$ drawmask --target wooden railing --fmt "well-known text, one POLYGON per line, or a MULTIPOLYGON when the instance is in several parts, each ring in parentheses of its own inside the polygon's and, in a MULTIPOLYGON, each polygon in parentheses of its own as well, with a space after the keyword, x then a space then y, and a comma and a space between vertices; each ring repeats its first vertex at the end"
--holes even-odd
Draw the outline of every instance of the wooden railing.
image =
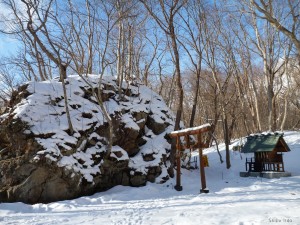
POLYGON ((267 161, 259 162, 255 162, 255 159, 253 158, 249 158, 251 159, 246 158, 246 171, 252 172, 254 171, 258 172, 263 171, 269 171, 284 172, 284 166, 283 162, 265 162, 267 161))
POLYGON ((271 171, 284 172, 284 166, 283 162, 263 162, 263 171, 271 171))

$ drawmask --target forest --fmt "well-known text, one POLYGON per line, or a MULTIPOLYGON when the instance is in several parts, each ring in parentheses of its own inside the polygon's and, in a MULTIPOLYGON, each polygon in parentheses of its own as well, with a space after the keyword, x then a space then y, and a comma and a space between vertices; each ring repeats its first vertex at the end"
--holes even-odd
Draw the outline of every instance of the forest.
MULTIPOLYGON (((160 94, 176 115, 175 131, 178 128, 181 120, 187 128, 207 123, 215 124, 215 133, 218 139, 229 143, 231 139, 263 131, 291 130, 300 128, 300 0, 294 0, 106 0, 0 0, 0 37, 4 40, 13 40, 15 50, 9 54, 4 54, 7 50, 3 46, 0 50, 0 95, 2 110, 7 104, 13 91, 21 84, 28 81, 44 81, 59 77, 64 87, 64 78, 71 74, 78 74, 84 77, 87 74, 98 74, 102 76, 115 76, 121 89, 123 82, 141 82, 160 94)), ((101 98, 97 98, 107 121, 110 125, 111 119, 101 98)), ((72 131, 72 118, 68 118, 70 131, 72 131)))

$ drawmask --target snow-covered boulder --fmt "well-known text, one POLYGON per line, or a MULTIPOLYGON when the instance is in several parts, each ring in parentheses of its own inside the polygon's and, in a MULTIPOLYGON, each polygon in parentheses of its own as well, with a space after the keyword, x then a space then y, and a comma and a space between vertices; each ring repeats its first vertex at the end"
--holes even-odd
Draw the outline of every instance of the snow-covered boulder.
POLYGON ((0 202, 22 201, 27 203, 48 202, 73 198, 106 190, 117 185, 140 186, 145 185, 147 181, 154 182, 164 182, 168 177, 167 171, 170 148, 168 135, 174 128, 174 117, 160 96, 152 91, 144 85, 124 83, 122 87, 122 96, 118 92, 118 84, 114 77, 104 77, 102 81, 102 97, 105 106, 113 120, 113 145, 110 155, 107 155, 108 133, 108 124, 95 98, 92 94, 91 87, 98 88, 99 76, 93 75, 85 76, 83 80, 80 76, 74 75, 67 78, 66 83, 68 103, 74 133, 70 134, 67 118, 62 85, 58 79, 41 82, 30 82, 20 87, 13 95, 8 108, 0 117, 0 202))

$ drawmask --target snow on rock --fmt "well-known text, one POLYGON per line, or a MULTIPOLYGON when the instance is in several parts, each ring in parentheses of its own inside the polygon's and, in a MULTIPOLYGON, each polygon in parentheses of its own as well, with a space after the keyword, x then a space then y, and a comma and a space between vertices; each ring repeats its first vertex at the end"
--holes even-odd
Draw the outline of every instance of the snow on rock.
POLYGON ((118 146, 113 146, 111 152, 110 156, 116 158, 118 160, 129 160, 129 158, 127 152, 125 150, 118 146))
MULTIPOLYGON (((101 84, 102 97, 105 106, 113 121, 113 146, 110 155, 106 155, 108 144, 108 125, 93 93, 92 88, 97 94, 99 86, 99 76, 95 75, 84 76, 72 75, 66 79, 66 89, 69 111, 74 132, 70 133, 62 84, 58 79, 41 82, 29 82, 22 86, 14 94, 10 103, 10 107, 0 117, 0 147, 0 169, 5 167, 7 161, 13 161, 17 157, 22 157, 21 162, 15 162, 10 165, 30 167, 34 171, 40 166, 49 168, 56 167, 60 174, 59 178, 66 180, 75 176, 79 177, 79 187, 73 197, 87 193, 92 193, 98 190, 105 190, 118 184, 138 186, 144 185, 147 180, 153 181, 161 174, 166 174, 170 145, 166 139, 167 135, 174 129, 174 116, 170 111, 161 97, 145 86, 138 84, 123 84, 122 94, 119 96, 117 80, 113 77, 104 77, 101 84), (116 174, 114 178, 109 178, 108 176, 116 174)), ((0 193, 7 197, 8 187, 18 185, 31 175, 23 175, 9 172, 0 178, 0 193), (15 182, 8 185, 7 181, 12 176, 17 177, 15 182)), ((19 201, 30 202, 28 199, 15 197, 6 201, 19 201)), ((45 184, 56 176, 50 174, 45 184)), ((37 202, 42 201, 38 199, 31 202, 37 202)))

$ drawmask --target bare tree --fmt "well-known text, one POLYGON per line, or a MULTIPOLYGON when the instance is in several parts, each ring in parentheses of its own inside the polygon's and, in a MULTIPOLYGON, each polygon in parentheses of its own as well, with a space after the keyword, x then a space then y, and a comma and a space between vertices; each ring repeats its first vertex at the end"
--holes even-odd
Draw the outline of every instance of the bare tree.
POLYGON ((185 33, 179 37, 178 40, 185 50, 192 64, 194 72, 196 75, 196 79, 194 97, 192 101, 193 102, 192 109, 190 117, 189 126, 193 127, 198 103, 198 99, 200 87, 200 78, 202 67, 203 54, 205 42, 202 38, 203 20, 204 9, 203 8, 203 1, 199 0, 189 1, 185 9, 186 9, 184 13, 180 15, 181 20, 182 18, 185 33), (179 40, 182 39, 182 41, 179 40))
POLYGON ((175 59, 176 77, 176 82, 179 94, 179 99, 177 109, 175 125, 175 130, 179 129, 180 120, 182 112, 183 96, 183 91, 181 79, 180 66, 180 60, 177 41, 176 39, 175 24, 174 20, 176 15, 180 10, 186 3, 186 0, 180 1, 182 0, 175 0, 169 1, 159 0, 159 8, 156 12, 153 7, 153 1, 148 1, 140 0, 153 18, 164 32, 170 37, 171 41, 172 48, 175 59), (164 15, 161 17, 158 15, 160 14, 164 15))
POLYGON ((103 77, 109 65, 113 64, 116 60, 110 57, 109 49, 113 45, 111 36, 120 19, 117 15, 117 8, 115 4, 108 3, 103 0, 94 3, 89 0, 86 4, 86 10, 88 17, 87 19, 81 21, 80 18, 83 12, 77 11, 70 2, 68 7, 72 8, 71 13, 71 19, 66 29, 63 29, 64 25, 57 19, 56 23, 61 27, 63 39, 68 45, 68 51, 73 63, 69 65, 85 82, 90 87, 92 94, 95 98, 101 110, 108 125, 108 144, 106 154, 106 156, 110 156, 113 142, 113 123, 112 118, 102 99, 103 82, 103 77), (92 68, 98 72, 99 76, 99 81, 96 87, 89 81, 88 74, 92 68), (85 62, 85 50, 87 46, 90 50, 87 56, 87 66, 84 66, 85 62), (93 41, 91 41, 91 31, 93 31, 93 41), (93 55, 98 61, 89 58, 93 55), (91 15, 91 11, 95 12, 91 15), (81 22, 77 23, 79 19, 81 22), (89 8, 93 5, 92 9, 89 8))
POLYGON ((143 70, 142 68, 143 77, 142 79, 145 85, 147 86, 150 84, 148 84, 150 72, 150 69, 154 61, 154 60, 158 53, 158 49, 160 42, 157 34, 154 34, 154 40, 149 39, 151 38, 145 37, 145 38, 150 45, 151 45, 153 49, 151 57, 146 59, 148 61, 146 62, 145 63, 143 70))
POLYGON ((12 69, 11 66, 7 65, 1 65, 0 68, 0 100, 5 103, 7 103, 8 102, 14 89, 17 84, 17 75, 16 77, 13 71, 13 67, 12 69))
MULTIPOLYGON (((183 109, 183 90, 181 78, 180 63, 180 59, 176 35, 175 28, 175 17, 183 6, 186 4, 187 0, 173 0, 171 1, 159 0, 159 6, 155 11, 154 4, 158 2, 154 1, 150 1, 140 0, 143 4, 149 13, 159 26, 170 39, 171 41, 172 50, 174 55, 175 60, 176 76, 176 83, 178 91, 178 96, 179 98, 177 106, 176 115, 175 126, 175 130, 179 130, 180 126, 181 117, 183 109)), ((171 168, 173 168, 174 159, 175 155, 175 143, 172 144, 171 159, 171 168)), ((172 176, 172 171, 171 174, 172 176)))
POLYGON ((283 0, 285 1, 280 0, 279 2, 274 0, 250 0, 250 3, 256 8, 259 13, 256 13, 257 16, 268 21, 274 28, 281 32, 285 35, 292 41, 295 46, 297 50, 297 54, 300 66, 300 40, 299 33, 300 23, 299 16, 300 2, 292 0, 283 0), (280 5, 281 11, 275 11, 274 9, 274 5, 280 5))
POLYGON ((203 31, 203 35, 205 42, 205 46, 204 50, 206 56, 204 60, 211 71, 213 79, 215 83, 217 92, 219 99, 220 109, 222 117, 223 130, 224 138, 226 149, 226 165, 227 169, 231 168, 229 147, 230 141, 228 123, 227 106, 230 100, 229 101, 227 97, 228 91, 228 87, 233 74, 232 68, 226 68, 227 64, 228 65, 232 63, 232 53, 233 40, 229 37, 231 36, 228 30, 223 26, 221 18, 222 16, 220 11, 215 7, 210 8, 212 14, 206 14, 204 18, 203 31), (225 66, 223 69, 225 74, 225 78, 223 80, 220 66, 222 62, 225 66))
POLYGON ((240 21, 237 22, 239 24, 231 26, 237 37, 238 42, 237 53, 240 59, 239 68, 239 72, 238 76, 235 76, 236 84, 240 97, 240 102, 243 108, 245 108, 243 115, 243 123, 247 131, 248 135, 253 132, 262 132, 261 118, 260 114, 258 97, 259 95, 258 90, 257 83, 255 79, 256 76, 252 58, 253 59, 254 57, 251 49, 254 48, 250 40, 249 42, 250 37, 249 37, 244 24, 240 21), (249 126, 249 120, 247 120, 247 113, 249 110, 253 123, 254 129, 249 126))
POLYGON ((257 20, 257 15, 253 8, 249 8, 252 10, 251 16, 252 14, 252 25, 254 29, 256 37, 256 41, 255 44, 258 51, 259 56, 262 58, 263 62, 264 73, 266 80, 267 87, 268 107, 268 130, 275 131, 277 127, 277 122, 276 99, 277 95, 275 89, 275 80, 277 76, 282 76, 280 74, 282 70, 280 69, 285 65, 279 62, 280 58, 282 54, 282 49, 279 43, 282 41, 279 35, 276 34, 275 28, 271 27, 268 21, 265 23, 264 30, 259 29, 259 23, 257 20))
POLYGON ((55 32, 50 32, 49 25, 49 21, 55 21, 56 15, 52 13, 57 9, 54 8, 54 0, 49 0, 47 5, 41 1, 25 0, 21 0, 22 5, 20 6, 24 8, 18 9, 16 2, 13 0, 5 0, 3 2, 10 10, 14 17, 13 23, 8 25, 11 29, 8 33, 12 34, 21 33, 27 41, 32 43, 33 47, 36 51, 38 61, 40 61, 40 52, 43 52, 58 68, 63 88, 65 105, 66 112, 69 128, 69 132, 72 133, 74 132, 70 116, 66 91, 65 83, 64 79, 66 78, 67 68, 69 64, 69 60, 63 57, 64 49, 59 39, 59 38, 55 32))
POLYGON ((118 15, 118 21, 117 56, 117 72, 119 87, 119 97, 122 98, 122 85, 124 79, 131 79, 128 77, 132 76, 132 72, 133 50, 134 52, 133 44, 134 38, 133 27, 131 21, 139 14, 135 12, 135 8, 138 6, 135 0, 126 1, 124 0, 116 0, 115 3, 117 9, 118 15), (127 65, 126 63, 127 60, 127 65))

